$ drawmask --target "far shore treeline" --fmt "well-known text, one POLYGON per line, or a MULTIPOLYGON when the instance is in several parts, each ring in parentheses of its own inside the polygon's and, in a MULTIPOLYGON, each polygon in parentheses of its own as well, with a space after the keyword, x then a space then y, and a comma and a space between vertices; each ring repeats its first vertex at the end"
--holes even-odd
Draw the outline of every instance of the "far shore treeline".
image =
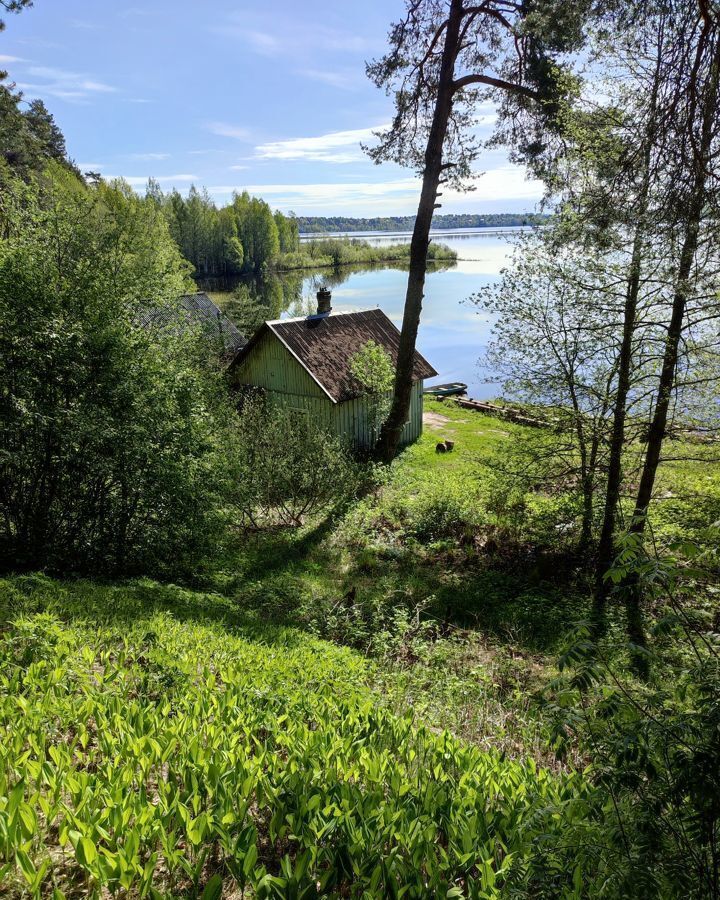
MULTIPOLYGON (((413 229, 416 216, 358 217, 334 216, 330 217, 316 216, 297 216, 295 219, 301 235, 340 232, 367 232, 372 231, 385 232, 408 231, 413 229)), ((491 213, 487 214, 438 214, 433 217, 433 229, 488 228, 499 228, 542 225, 549 219, 549 215, 532 213, 491 213)))

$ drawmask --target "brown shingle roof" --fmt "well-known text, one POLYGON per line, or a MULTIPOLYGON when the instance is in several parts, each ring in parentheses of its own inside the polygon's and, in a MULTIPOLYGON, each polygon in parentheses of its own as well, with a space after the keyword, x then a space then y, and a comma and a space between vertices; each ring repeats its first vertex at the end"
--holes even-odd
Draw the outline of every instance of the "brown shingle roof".
MULTIPOLYGON (((333 313, 329 315, 271 321, 264 324, 238 353, 233 361, 232 366, 240 365, 261 337, 269 330, 276 336, 334 402, 342 402, 361 394, 361 388, 350 372, 351 359, 370 339, 387 350, 394 366, 396 362, 400 335, 398 329, 379 308, 350 313, 333 313)), ((433 367, 416 350, 413 375, 415 381, 438 375, 433 367)))

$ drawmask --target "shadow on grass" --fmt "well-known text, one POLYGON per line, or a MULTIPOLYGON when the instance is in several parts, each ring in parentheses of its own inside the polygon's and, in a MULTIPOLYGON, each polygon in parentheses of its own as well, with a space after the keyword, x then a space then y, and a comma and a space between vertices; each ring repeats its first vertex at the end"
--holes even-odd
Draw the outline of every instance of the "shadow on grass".
POLYGON ((336 517, 327 517, 314 525, 301 531, 286 528, 273 531, 250 534, 242 550, 242 577, 254 578, 260 576, 270 576, 279 574, 302 565, 333 531, 337 524, 336 517))
MULTIPOLYGON (((456 560, 450 565, 420 556, 404 560, 398 565, 392 580, 406 584, 416 598, 428 598, 425 614, 447 625, 449 631, 455 628, 478 632, 494 641, 512 645, 529 652, 554 653, 576 621, 585 618, 589 607, 588 592, 570 581, 553 581, 534 571, 506 569, 491 559, 469 555, 460 563, 456 560)), ((365 582, 365 589, 372 590, 380 585, 365 582)), ((358 573, 358 583, 362 584, 362 573, 358 573)))
POLYGON ((455 629, 475 631, 496 643, 508 644, 529 653, 555 653, 572 625, 587 615, 589 593, 560 560, 531 560, 523 564, 501 560, 449 542, 444 547, 429 547, 413 541, 399 547, 365 545, 351 550, 334 547, 329 541, 337 521, 327 520, 301 534, 286 531, 256 535, 242 548, 236 574, 218 588, 241 608, 267 622, 323 633, 323 616, 337 622, 339 607, 349 622, 377 620, 379 628, 393 619, 393 607, 406 609, 410 614, 419 606, 423 615, 443 623, 448 634, 455 629))
POLYGON ((395 548, 367 545, 350 552, 338 550, 328 541, 338 526, 338 517, 329 517, 302 530, 286 529, 250 535, 226 561, 226 571, 189 587, 143 579, 121 582, 78 580, 57 581, 43 575, 16 576, 0 583, 0 621, 24 611, 51 611, 61 619, 117 627, 134 625, 162 611, 178 620, 216 624, 260 642, 289 644, 293 630, 324 634, 323 616, 337 619, 337 608, 340 604, 349 621, 362 621, 372 628, 392 623, 394 608, 422 609, 422 615, 440 622, 450 635, 455 628, 479 633, 495 643, 506 644, 522 652, 549 654, 555 652, 570 628, 587 614, 588 592, 574 582, 558 563, 554 568, 555 579, 547 576, 554 566, 513 564, 450 542, 429 546, 414 542, 395 548))
POLYGON ((174 584, 164 584, 144 579, 114 583, 106 583, 82 579, 59 581, 40 573, 0 579, 0 625, 19 616, 50 612, 63 622, 88 626, 134 629, 142 621, 149 621, 158 613, 170 614, 176 621, 222 627, 236 635, 267 645, 278 644, 287 647, 302 642, 301 636, 280 623, 262 621, 227 598, 216 593, 191 590, 174 584))

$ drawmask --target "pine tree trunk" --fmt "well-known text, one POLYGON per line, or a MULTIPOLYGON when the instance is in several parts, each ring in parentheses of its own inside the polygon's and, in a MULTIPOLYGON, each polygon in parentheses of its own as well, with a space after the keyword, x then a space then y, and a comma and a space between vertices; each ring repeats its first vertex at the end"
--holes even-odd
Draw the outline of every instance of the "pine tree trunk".
POLYGON ((633 351, 633 337, 635 329, 641 270, 642 225, 635 231, 630 274, 627 289, 623 320, 623 334, 618 365, 618 381, 614 409, 608 466, 603 522, 598 546, 595 570, 595 587, 593 599, 592 620, 594 630, 598 635, 604 631, 608 587, 604 575, 611 568, 615 555, 614 534, 622 480, 622 456, 625 440, 625 428, 633 351))
POLYGON ((377 443, 376 456, 389 463, 396 454, 405 424, 409 417, 416 341, 423 301, 430 231, 443 167, 443 148, 453 104, 454 84, 454 69, 463 10, 462 0, 452 0, 447 24, 436 103, 426 149, 421 194, 411 242, 408 281, 396 368, 392 406, 377 443))

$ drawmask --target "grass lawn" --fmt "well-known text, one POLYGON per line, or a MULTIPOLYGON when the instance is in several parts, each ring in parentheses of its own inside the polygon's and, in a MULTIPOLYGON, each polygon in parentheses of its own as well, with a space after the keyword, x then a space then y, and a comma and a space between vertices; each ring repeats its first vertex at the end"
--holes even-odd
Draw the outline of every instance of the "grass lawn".
POLYGON ((499 447, 521 428, 447 403, 429 400, 426 404, 426 426, 421 440, 400 454, 385 485, 338 517, 300 529, 246 536, 222 575, 213 579, 212 586, 234 600, 249 616, 303 628, 319 636, 355 648, 378 661, 374 677, 389 707, 401 712, 409 708, 433 728, 446 728, 484 748, 500 748, 515 757, 531 755, 541 764, 557 765, 544 744, 545 726, 536 713, 534 695, 555 672, 554 660, 569 625, 584 615, 587 598, 564 583, 555 582, 534 562, 516 572, 495 564, 484 541, 477 539, 478 529, 488 520, 484 503, 485 481, 499 447), (434 449, 440 438, 455 441, 453 452, 438 455, 434 449))

